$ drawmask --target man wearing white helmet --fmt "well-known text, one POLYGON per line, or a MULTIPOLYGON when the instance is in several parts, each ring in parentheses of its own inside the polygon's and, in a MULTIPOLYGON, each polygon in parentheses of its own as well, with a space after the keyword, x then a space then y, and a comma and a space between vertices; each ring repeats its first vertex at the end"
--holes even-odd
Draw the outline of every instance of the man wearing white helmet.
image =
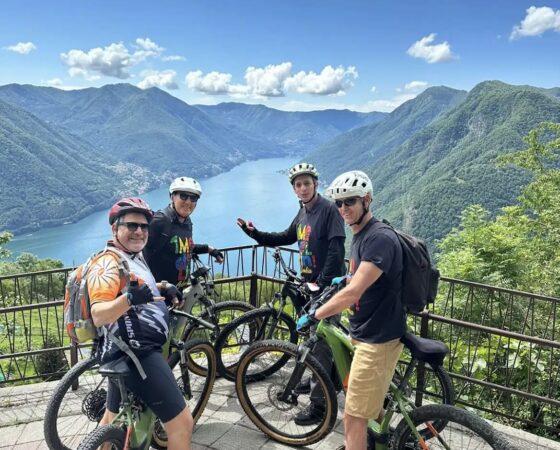
MULTIPOLYGON (((300 209, 288 228, 282 232, 276 233, 263 232, 256 229, 253 223, 240 218, 236 221, 246 233, 260 244, 271 246, 289 245, 298 242, 300 258, 300 269, 302 277, 308 282, 316 283, 322 288, 329 285, 334 277, 343 275, 346 271, 344 260, 344 245, 345 235, 344 224, 334 204, 317 193, 319 174, 313 165, 308 163, 298 163, 289 170, 289 180, 300 203, 300 209)), ((319 389, 311 379, 305 379, 297 389, 302 393, 311 392, 309 407, 296 414, 295 421, 297 425, 306 426, 319 422, 324 412, 324 398, 319 389)), ((332 367, 332 355, 328 346, 320 340, 313 349, 313 353, 329 374, 332 367)), ((294 298, 295 306, 299 314, 306 301, 303 298, 294 298)))
POLYGON ((173 180, 169 188, 171 202, 167 207, 155 213, 154 218, 150 224, 149 237, 148 242, 144 250, 144 256, 150 268, 156 279, 165 280, 176 285, 180 288, 184 288, 188 279, 191 254, 210 253, 220 264, 223 260, 223 254, 207 244, 194 244, 192 234, 192 223, 190 216, 194 211, 202 193, 202 189, 198 181, 189 177, 180 177, 173 180))
MULTIPOLYGON (((281 232, 265 232, 258 230, 252 222, 238 218, 237 223, 245 233, 262 245, 273 246, 289 245, 298 242, 300 257, 300 269, 302 276, 306 281, 317 283, 321 288, 329 285, 332 279, 345 273, 344 258, 344 243, 345 237, 344 224, 333 203, 321 196, 317 191, 319 174, 313 165, 308 163, 298 163, 289 170, 289 180, 293 187, 294 192, 300 201, 300 208, 297 214, 287 229, 281 232)), ((299 311, 303 305, 299 302, 296 306, 299 311)))
POLYGON ((299 329, 350 308, 350 334, 356 349, 349 376, 344 416, 346 450, 365 450, 367 443, 367 424, 369 419, 376 419, 381 414, 383 402, 403 346, 399 339, 405 334, 406 320, 401 298, 402 250, 395 232, 374 218, 370 210, 372 199, 372 183, 367 175, 360 171, 351 171, 338 176, 327 189, 327 194, 334 199, 341 215, 353 234, 349 272, 347 286, 330 299, 326 304, 297 320, 299 329))

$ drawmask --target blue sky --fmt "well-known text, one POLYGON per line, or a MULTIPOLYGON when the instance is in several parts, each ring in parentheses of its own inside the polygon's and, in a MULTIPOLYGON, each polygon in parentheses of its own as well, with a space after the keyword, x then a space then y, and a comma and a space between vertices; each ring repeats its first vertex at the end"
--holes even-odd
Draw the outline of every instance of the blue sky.
POLYGON ((119 1, 39 1, 3 0, 0 4, 0 84, 24 83, 70 89, 124 82, 144 88, 157 86, 191 104, 213 104, 228 101, 263 104, 283 110, 306 110, 332 108, 346 108, 359 111, 390 111, 428 87, 442 85, 468 90, 481 81, 495 79, 508 83, 550 87, 560 87, 560 1, 478 0, 405 1, 343 0, 244 0, 218 1, 204 0, 119 1))

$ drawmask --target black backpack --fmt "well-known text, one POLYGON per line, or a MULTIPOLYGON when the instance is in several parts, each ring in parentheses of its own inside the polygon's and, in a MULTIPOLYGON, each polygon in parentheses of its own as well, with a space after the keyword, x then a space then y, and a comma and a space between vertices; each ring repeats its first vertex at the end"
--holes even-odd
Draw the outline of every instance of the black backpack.
POLYGON ((428 304, 433 303, 437 295, 437 291, 440 274, 438 270, 432 264, 428 249, 425 243, 421 240, 394 228, 388 221, 384 220, 378 223, 378 228, 390 228, 396 233, 402 248, 403 269, 402 274, 402 302, 407 312, 418 313, 422 312, 428 304))

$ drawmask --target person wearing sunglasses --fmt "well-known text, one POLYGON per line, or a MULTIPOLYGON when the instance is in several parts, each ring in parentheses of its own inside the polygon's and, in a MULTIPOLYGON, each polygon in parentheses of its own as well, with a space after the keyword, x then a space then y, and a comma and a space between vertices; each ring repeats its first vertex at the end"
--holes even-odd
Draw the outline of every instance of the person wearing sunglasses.
POLYGON ((353 236, 347 286, 341 290, 324 305, 300 318, 298 322, 298 330, 349 308, 350 334, 355 350, 348 381, 344 415, 345 439, 345 448, 349 450, 366 448, 368 419, 377 419, 382 413, 383 403, 404 344, 399 341, 406 331, 406 316, 401 297, 403 262, 401 245, 395 232, 373 217, 370 210, 373 194, 372 183, 367 175, 360 171, 351 171, 339 175, 331 184, 326 192, 333 199, 344 221, 351 229, 353 236))
POLYGON ((209 253, 219 263, 223 263, 223 254, 216 249, 206 244, 195 244, 193 240, 193 225, 190 217, 197 205, 202 193, 201 185, 195 179, 188 177, 180 177, 173 180, 169 188, 170 204, 165 208, 155 213, 154 218, 150 225, 148 243, 144 250, 144 255, 156 279, 166 280, 176 285, 179 289, 184 289, 189 278, 191 254, 209 253))
MULTIPOLYGON (((344 224, 335 204, 318 194, 318 172, 311 163, 298 163, 289 170, 289 180, 300 203, 300 209, 287 229, 281 232, 265 232, 258 230, 252 222, 240 218, 236 221, 245 233, 262 245, 273 246, 289 245, 298 242, 301 275, 307 282, 315 283, 322 289, 330 284, 332 279, 346 273, 344 258, 345 252, 344 244, 345 238, 344 224)), ((296 389, 299 393, 311 393, 309 406, 297 414, 294 420, 297 425, 306 426, 319 423, 324 413, 324 401, 320 387, 316 387, 312 379, 304 379, 296 389)), ((328 346, 320 340, 315 346, 312 353, 329 373, 332 369, 332 355, 328 346)), ((306 301, 302 296, 293 299, 297 313, 301 314, 306 301)))
MULTIPOLYGON (((130 390, 139 396, 148 407, 159 417, 167 432, 169 449, 190 450, 193 424, 192 416, 170 368, 162 353, 162 346, 166 343, 169 331, 169 317, 167 304, 178 304, 183 298, 175 286, 163 282, 157 283, 142 254, 148 239, 149 226, 154 214, 147 203, 138 197, 122 198, 110 208, 109 217, 113 238, 107 244, 106 251, 94 260, 86 275, 92 318, 96 326, 104 331, 97 346, 99 361, 103 364, 119 359, 126 354, 130 359, 130 374, 126 376, 125 382, 130 390)), ((100 423, 109 424, 120 410, 120 391, 115 383, 109 381, 104 415, 100 423)))

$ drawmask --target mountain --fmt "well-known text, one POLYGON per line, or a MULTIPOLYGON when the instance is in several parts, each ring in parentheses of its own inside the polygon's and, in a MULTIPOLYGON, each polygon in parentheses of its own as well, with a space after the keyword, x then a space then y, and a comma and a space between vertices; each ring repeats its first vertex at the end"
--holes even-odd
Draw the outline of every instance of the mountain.
POLYGON ((230 128, 239 130, 269 141, 282 148, 288 153, 303 154, 330 140, 336 136, 351 129, 383 120, 386 114, 380 112, 362 113, 346 110, 328 110, 305 112, 289 112, 277 110, 261 105, 251 105, 239 103, 222 103, 217 105, 196 105, 200 110, 223 123, 230 128))
POLYGON ((217 174, 249 159, 283 155, 282 151, 267 141, 250 136, 242 131, 231 129, 214 120, 197 108, 191 106, 157 88, 143 90, 127 84, 119 84, 73 91, 66 91, 50 88, 13 84, 0 87, 0 99, 30 112, 48 123, 53 124, 93 144, 100 155, 106 156, 117 155, 121 161, 135 163, 157 173, 169 172, 168 179, 174 175, 187 174, 198 177, 217 174))
POLYGON ((342 172, 370 165, 392 151, 418 131, 429 124, 464 99, 466 92, 444 87, 433 87, 426 90, 415 98, 404 103, 379 122, 355 129, 340 135, 324 145, 316 149, 304 158, 308 161, 313 162, 317 167, 324 182, 329 182, 342 172))
POLYGON ((494 213, 503 206, 514 204, 522 186, 529 181, 527 173, 512 167, 498 167, 495 160, 499 155, 527 147, 522 139, 529 131, 543 121, 560 122, 560 101, 551 94, 555 90, 545 90, 528 86, 513 86, 497 81, 488 81, 476 85, 461 103, 415 134, 408 140, 366 169, 374 185, 374 213, 432 242, 442 237, 458 224, 460 212, 468 205, 478 203, 494 213))
POLYGON ((146 170, 135 165, 121 163, 109 156, 99 157, 89 143, 49 124, 21 109, 0 101, 0 163, 2 170, 0 181, 0 230, 22 232, 36 229, 40 226, 56 225, 76 220, 108 204, 119 195, 140 192, 152 188, 156 182, 161 182, 146 170))

